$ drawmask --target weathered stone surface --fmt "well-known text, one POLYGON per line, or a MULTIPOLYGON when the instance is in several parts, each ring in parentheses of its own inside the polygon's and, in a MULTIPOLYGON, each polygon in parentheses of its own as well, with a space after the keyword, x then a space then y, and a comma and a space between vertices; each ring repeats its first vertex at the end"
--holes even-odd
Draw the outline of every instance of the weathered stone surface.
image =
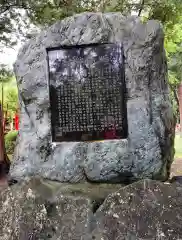
POLYGON ((116 181, 120 182, 128 179, 132 180, 145 178, 160 179, 167 179, 171 163, 173 159, 174 151, 173 145, 174 135, 174 122, 172 108, 169 98, 169 94, 167 82, 167 70, 165 54, 163 46, 163 33, 161 25, 156 21, 149 21, 143 24, 137 17, 124 17, 119 13, 85 13, 79 15, 73 16, 55 24, 32 39, 21 49, 14 68, 15 70, 20 96, 21 112, 20 129, 17 146, 14 157, 14 161, 11 171, 12 177, 21 179, 26 176, 30 176, 38 174, 43 177, 50 179, 55 179, 64 182, 78 182, 87 180, 94 181, 116 181), (89 143, 63 143, 55 145, 51 143, 50 130, 50 113, 49 109, 48 76, 45 48, 66 45, 97 43, 103 43, 108 43, 123 42, 125 61, 125 69, 127 93, 127 107, 129 135, 126 140, 89 143))
POLYGON ((29 240, 27 239, 42 240, 50 239, 72 240, 89 239, 88 235, 95 226, 94 216, 93 214, 108 194, 118 189, 121 185, 112 186, 106 185, 104 186, 84 184, 71 185, 58 183, 54 182, 44 181, 38 178, 34 178, 29 181, 18 184, 0 193, 0 240, 29 240))
POLYGON ((97 230, 94 231, 93 236, 98 234, 101 237, 95 239, 112 240, 131 240, 129 239, 137 240, 141 239, 142 240, 146 239, 155 240, 173 240, 182 239, 182 227, 180 223, 182 216, 181 200, 182 196, 182 190, 181 186, 174 184, 161 183, 156 181, 148 180, 144 180, 130 185, 108 196, 108 197, 98 211, 97 211, 95 216, 98 224, 97 230))
POLYGON ((30 239, 39 240, 92 240, 144 240, 148 239, 153 240, 173 240, 182 239, 182 224, 181 226, 182 212, 181 202, 182 194, 182 187, 178 184, 167 184, 151 180, 143 180, 124 187, 120 185, 94 184, 70 184, 48 181, 44 181, 38 178, 34 178, 29 181, 20 183, 10 188, 5 190, 0 193, 0 240, 26 240, 30 239))

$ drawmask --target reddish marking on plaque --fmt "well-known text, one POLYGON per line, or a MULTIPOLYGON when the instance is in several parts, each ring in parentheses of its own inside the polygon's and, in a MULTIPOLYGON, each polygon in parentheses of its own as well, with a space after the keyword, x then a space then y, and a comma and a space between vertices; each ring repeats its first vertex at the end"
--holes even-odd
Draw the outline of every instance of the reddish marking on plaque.
POLYGON ((104 135, 104 139, 117 139, 118 138, 116 134, 116 128, 114 127, 113 129, 109 130, 106 131, 104 135))

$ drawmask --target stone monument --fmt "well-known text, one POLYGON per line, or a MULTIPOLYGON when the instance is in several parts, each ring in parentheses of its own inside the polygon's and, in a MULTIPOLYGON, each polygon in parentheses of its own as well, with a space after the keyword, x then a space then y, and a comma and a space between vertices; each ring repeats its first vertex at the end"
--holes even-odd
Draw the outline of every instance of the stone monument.
POLYGON ((137 180, 145 178, 167 180, 174 153, 174 121, 167 80, 167 64, 163 45, 164 37, 162 27, 159 22, 153 20, 143 23, 136 17, 125 17, 118 13, 83 13, 63 20, 44 30, 24 45, 20 51, 14 67, 18 85, 21 114, 20 119, 20 129, 13 162, 11 169, 11 176, 18 180, 37 175, 47 179, 73 183, 85 181, 98 182, 120 182, 137 180), (113 136, 105 134, 110 130, 115 131, 113 136))

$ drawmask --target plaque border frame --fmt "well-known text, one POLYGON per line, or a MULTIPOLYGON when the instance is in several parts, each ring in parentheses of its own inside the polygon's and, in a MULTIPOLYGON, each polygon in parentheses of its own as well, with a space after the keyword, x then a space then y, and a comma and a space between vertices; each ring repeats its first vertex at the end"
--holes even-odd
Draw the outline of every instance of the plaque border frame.
MULTIPOLYGON (((49 61, 49 57, 48 52, 56 50, 66 49, 79 48, 89 47, 103 45, 120 45, 121 49, 123 49, 123 53, 124 53, 124 49, 123 46, 122 42, 103 42, 101 43, 91 43, 85 44, 87 43, 82 44, 70 45, 61 45, 61 44, 55 47, 49 47, 45 48, 46 52, 47 69, 48 75, 48 85, 49 105, 49 110, 50 110, 48 115, 50 120, 50 124, 51 142, 53 143, 60 144, 64 142, 83 142, 81 143, 88 142, 101 142, 115 140, 124 140, 128 138, 128 123, 127 104, 127 91, 125 73, 125 67, 123 71, 122 70, 123 77, 123 93, 124 97, 122 98, 123 112, 124 113, 122 118, 123 122, 124 129, 123 133, 124 137, 120 139, 107 139, 103 140, 83 141, 74 141, 76 140, 70 141, 53 141, 53 134, 52 121, 51 106, 50 95, 51 97, 50 84, 50 73, 49 69, 50 69, 49 61)), ((123 55, 123 66, 125 66, 125 58, 124 54, 123 55)))

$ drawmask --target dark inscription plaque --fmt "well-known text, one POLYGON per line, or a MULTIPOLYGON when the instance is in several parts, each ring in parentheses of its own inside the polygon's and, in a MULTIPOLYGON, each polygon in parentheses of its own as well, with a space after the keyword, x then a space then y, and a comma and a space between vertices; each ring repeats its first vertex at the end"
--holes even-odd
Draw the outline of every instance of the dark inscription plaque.
POLYGON ((49 85, 51 110, 52 142, 71 141, 89 141, 109 139, 119 139, 127 137, 127 119, 125 97, 124 65, 123 58, 123 50, 121 44, 102 44, 98 45, 85 45, 47 49, 48 56, 49 76, 49 85))

